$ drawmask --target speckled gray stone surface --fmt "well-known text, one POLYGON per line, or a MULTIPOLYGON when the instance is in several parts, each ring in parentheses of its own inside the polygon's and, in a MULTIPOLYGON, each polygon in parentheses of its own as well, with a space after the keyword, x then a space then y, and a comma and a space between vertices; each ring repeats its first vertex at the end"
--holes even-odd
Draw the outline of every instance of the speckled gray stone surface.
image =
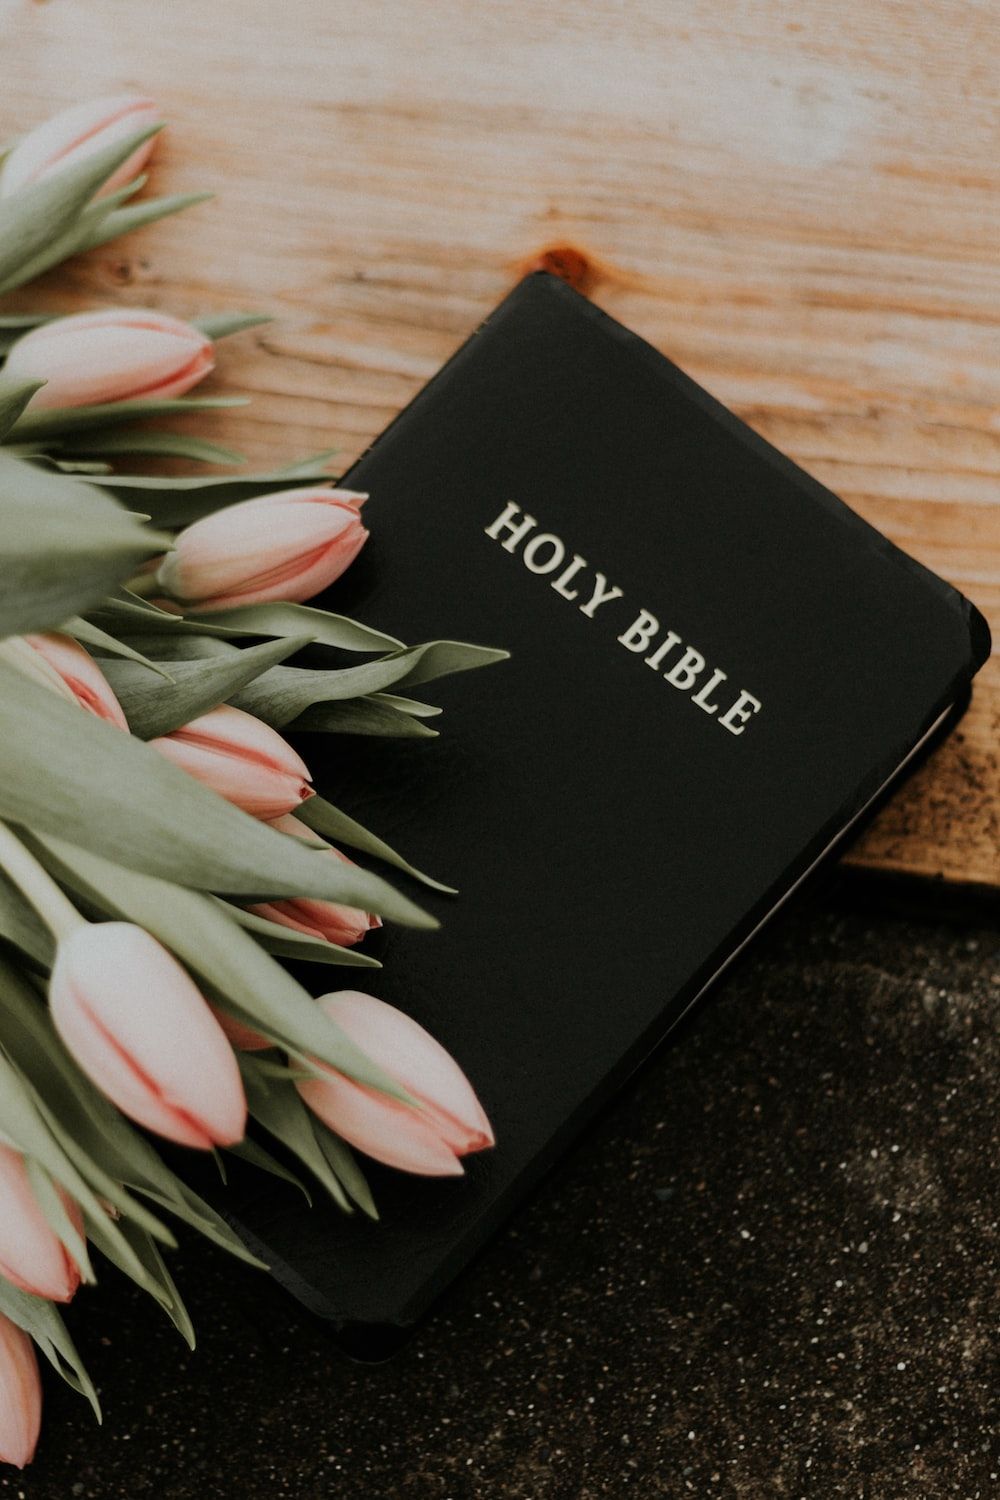
POLYGON ((369 1369, 345 1362, 318 1328, 251 1272, 189 1242, 174 1262, 201 1336, 192 1356, 152 1306, 118 1282, 79 1296, 70 1317, 107 1407, 102 1430, 79 1399, 49 1380, 45 1432, 34 1468, 0 1475, 0 1493, 28 1500, 337 1497, 353 1500, 591 1500, 607 1496, 858 1497, 891 1500, 1000 1497, 997 1403, 998 1242, 996 1077, 1000 952, 995 925, 875 914, 830 889, 784 920, 672 1045, 650 1064, 393 1362, 369 1369))

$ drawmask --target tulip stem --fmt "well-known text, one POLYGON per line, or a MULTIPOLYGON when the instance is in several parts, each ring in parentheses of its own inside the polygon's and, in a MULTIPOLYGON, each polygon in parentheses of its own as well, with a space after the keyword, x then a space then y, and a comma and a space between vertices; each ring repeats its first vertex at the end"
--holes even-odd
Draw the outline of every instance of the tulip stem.
POLYGON ((8 825, 0 821, 0 866, 17 886, 51 931, 58 942, 87 921, 76 909, 37 859, 25 846, 8 825))

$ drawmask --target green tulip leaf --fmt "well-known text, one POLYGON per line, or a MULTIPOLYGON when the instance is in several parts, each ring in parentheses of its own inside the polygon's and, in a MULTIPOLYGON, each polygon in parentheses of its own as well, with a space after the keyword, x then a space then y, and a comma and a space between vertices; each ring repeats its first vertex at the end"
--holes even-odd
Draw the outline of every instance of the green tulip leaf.
POLYGON ((152 1201, 179 1217, 203 1236, 251 1266, 265 1271, 270 1269, 268 1265, 252 1253, 236 1233, 216 1211, 179 1178, 172 1178, 176 1188, 176 1198, 157 1189, 143 1187, 141 1191, 152 1201))
POLYGON ((249 1110, 253 1118, 294 1154, 317 1179, 344 1212, 352 1212, 351 1204, 322 1150, 313 1131, 311 1116, 291 1083, 278 1081, 268 1075, 252 1054, 241 1054, 240 1061, 249 1110))
POLYGON ((145 200, 141 203, 122 206, 147 180, 141 176, 116 192, 87 205, 65 229, 19 267, 16 276, 4 283, 4 292, 34 279, 71 256, 87 251, 133 230, 166 217, 211 197, 210 193, 197 193, 145 200))
POLYGON ((431 888, 444 894, 453 895, 458 894, 455 889, 418 870, 382 840, 320 796, 316 796, 303 803, 296 814, 306 826, 338 846, 345 845, 390 864, 431 888))
POLYGON ((380 1218, 368 1184, 349 1146, 321 1121, 314 1117, 312 1121, 313 1131, 326 1159, 348 1195, 367 1216, 376 1222, 380 1218))
POLYGON ((439 716, 442 712, 441 706, 427 704, 407 697, 386 693, 372 694, 372 700, 419 718, 427 718, 439 716))
POLYGON ((402 714, 393 708, 388 708, 373 697, 351 697, 344 703, 318 703, 293 719, 288 725, 289 733, 323 733, 327 735, 363 735, 394 739, 437 739, 440 732, 408 714, 402 714))
POLYGON ((101 1410, 96 1391, 58 1311, 52 1303, 18 1289, 0 1277, 0 1311, 31 1337, 56 1371, 75 1390, 86 1397, 100 1422, 101 1410))
POLYGON ((125 505, 137 504, 149 513, 157 525, 182 526, 232 504, 268 493, 302 486, 305 481, 313 480, 318 484, 333 484, 333 479, 320 467, 312 467, 312 461, 304 461, 301 472, 280 471, 253 475, 199 477, 145 476, 116 474, 109 480, 108 489, 125 505))
POLYGON ((202 317, 193 320, 195 326, 201 330, 207 337, 215 341, 258 326, 265 325, 273 321, 271 315, 251 313, 222 313, 202 317))
POLYGON ((4 704, 4 733, 0 740, 0 814, 42 834, 59 836, 132 870, 200 889, 255 900, 307 896, 352 905, 416 927, 435 927, 438 923, 385 881, 356 866, 319 857, 299 840, 279 833, 235 807, 170 762, 153 747, 90 715, 0 660, 0 695, 4 704))
POLYGON ((190 622, 122 589, 116 597, 107 597, 98 605, 87 611, 87 619, 126 639, 137 638, 142 639, 144 651, 153 649, 144 638, 175 637, 173 644, 187 636, 239 640, 247 638, 247 633, 223 627, 190 622))
MULTIPOLYGON (((20 458, 25 458, 42 467, 51 469, 61 474, 81 477, 87 480, 111 474, 111 465, 103 461, 65 458, 56 458, 52 452, 43 452, 39 445, 31 444, 8 443, 4 445, 7 454, 20 458)), ((54 439, 53 447, 58 448, 59 444, 54 439)), ((129 513, 138 514, 133 508, 129 513)), ((128 511, 128 506, 122 508, 128 511)))
POLYGON ((248 1136, 235 1146, 226 1148, 228 1153, 279 1179, 288 1183, 302 1193, 311 1208, 313 1204, 313 1198, 307 1186, 301 1179, 282 1164, 254 1138, 248 1136))
POLYGON ((308 636, 268 642, 223 656, 201 661, 172 661, 165 664, 172 684, 168 689, 144 667, 134 662, 113 659, 105 662, 103 670, 125 714, 133 734, 144 740, 165 735, 229 700, 236 691, 309 642, 308 636))
POLYGON ((85 1214, 86 1233, 92 1243, 142 1290, 157 1298, 158 1291, 157 1283, 133 1249, 125 1229, 126 1219, 115 1220, 102 1210, 99 1214, 85 1214))
POLYGON ((50 968, 54 957, 54 944, 51 932, 22 894, 18 887, 0 869, 0 938, 17 948, 39 966, 50 968))
MULTIPOLYGON (((507 658, 508 653, 457 642, 437 641, 402 649, 387 656, 343 669, 329 670, 277 666, 238 694, 237 706, 257 715, 276 727, 287 725, 318 703, 340 702, 367 696, 393 686, 427 681, 442 675, 487 665, 507 658)), ((324 727, 319 724, 296 727, 324 727)), ((235 613, 226 611, 227 620, 235 613)))
POLYGON ((203 191, 184 194, 167 195, 120 207, 116 206, 93 222, 86 224, 78 242, 71 253, 80 253, 97 247, 114 239, 213 198, 214 193, 203 191))
POLYGON ((96 487, 49 472, 0 451, 0 564, 3 570, 3 588, 0 592, 0 635, 51 629, 68 616, 91 607, 144 560, 169 543, 169 539, 144 527, 96 487))
MULTIPOLYGON (((505 650, 452 641, 436 641, 411 648, 405 673, 394 679, 392 686, 414 687, 441 677, 498 663, 509 659, 510 653, 505 650)), ((405 653, 399 653, 398 661, 405 653)))
POLYGON ((422 723, 419 719, 379 702, 375 696, 330 703, 319 703, 308 708, 289 723, 288 728, 294 732, 318 732, 418 739, 436 738, 440 732, 422 723))
POLYGON ((151 416, 172 416, 207 410, 228 409, 248 405, 248 397, 181 397, 177 398, 140 398, 87 406, 42 409, 36 412, 28 411, 13 426, 10 433, 19 442, 47 442, 53 438, 144 419, 151 416))
POLYGON ((46 383, 43 379, 22 379, 0 374, 0 441, 7 434, 22 414, 33 396, 46 383))
POLYGON ((172 1247, 176 1243, 172 1235, 149 1210, 120 1183, 111 1178, 94 1158, 83 1150, 79 1142, 65 1128, 59 1118, 50 1111, 44 1111, 51 1132, 69 1159, 73 1161, 84 1177, 101 1197, 114 1207, 116 1218, 104 1212, 85 1216, 88 1234, 95 1246, 146 1292, 155 1292, 141 1260, 134 1255, 126 1235, 123 1243, 124 1226, 131 1225, 138 1229, 149 1224, 153 1228, 143 1228, 143 1233, 155 1232, 155 1237, 172 1247))
POLYGON ((172 681, 169 672, 157 662, 148 658, 80 616, 73 616, 59 626, 60 633, 67 634, 88 648, 93 655, 118 657, 139 664, 168 682, 172 681))
POLYGON ((238 652, 239 648, 229 641, 212 636, 176 631, 172 634, 161 635, 153 634, 141 634, 135 637, 142 645, 147 658, 158 662, 201 661, 216 659, 238 652))
MULTIPOLYGON (((20 285, 37 277, 53 266, 100 241, 100 231, 110 215, 130 198, 147 180, 143 174, 132 182, 87 204, 66 226, 63 231, 48 242, 29 259, 18 267, 15 285, 20 285)), ((114 237, 109 233, 106 238, 114 237)))
POLYGON ((171 613, 133 589, 127 584, 123 584, 110 598, 113 602, 120 603, 134 609, 139 609, 144 613, 159 616, 166 614, 171 618, 175 618, 171 613))
POLYGON ((308 633, 316 643, 347 651, 372 652, 401 649, 403 644, 394 638, 354 620, 317 608, 296 603, 276 602, 240 606, 200 614, 194 609, 185 614, 190 625, 197 627, 204 624, 227 627, 250 635, 267 636, 282 636, 308 633))
POLYGON ((77 454, 99 453, 111 455, 135 453, 139 454, 182 458, 192 461, 218 465, 237 465, 244 462, 244 455, 196 437, 155 430, 136 430, 128 426, 120 428, 99 429, 74 440, 70 438, 66 446, 77 454))
POLYGON ((26 1163, 26 1173, 36 1200, 44 1215, 49 1226, 76 1263, 83 1281, 93 1285, 97 1279, 88 1253, 86 1236, 81 1234, 72 1220, 50 1174, 34 1158, 27 1158, 26 1163))
MULTIPOLYGON (((124 1219, 120 1226, 122 1236, 127 1242, 132 1260, 140 1264, 145 1274, 143 1286, 154 1298, 170 1318, 190 1349, 194 1350, 196 1343, 194 1330, 190 1317, 154 1239, 144 1230, 124 1219)), ((131 1275, 128 1263, 123 1264, 117 1253, 117 1246, 114 1252, 103 1251, 126 1274, 131 1275)))
POLYGON ((313 477, 322 478, 329 478, 328 469, 329 463, 341 451, 337 448, 330 448, 284 466, 276 473, 279 477, 299 481, 313 477))
MULTIPOLYGON (((121 187, 110 193, 106 193, 89 205, 85 213, 96 207, 109 204, 116 207, 134 197, 146 186, 149 180, 149 172, 141 172, 121 187)), ((205 197, 214 195, 206 194, 205 197)))

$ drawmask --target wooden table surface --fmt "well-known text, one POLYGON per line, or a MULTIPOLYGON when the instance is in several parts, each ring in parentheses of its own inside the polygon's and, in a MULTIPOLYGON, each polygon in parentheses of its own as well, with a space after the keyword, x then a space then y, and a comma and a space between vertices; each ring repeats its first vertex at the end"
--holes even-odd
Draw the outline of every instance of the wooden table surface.
MULTIPOLYGON (((223 345, 214 390, 251 392, 252 408, 199 420, 196 430, 269 465, 336 444, 350 461, 435 371, 521 273, 545 254, 583 279, 596 301, 653 343, 902 546, 963 588, 1000 629, 1000 346, 997 77, 1000 19, 990 0, 804 0, 721 5, 690 0, 494 0, 489 6, 469 0, 230 0, 170 0, 169 7, 115 0, 0 0, 4 69, 0 132, 5 136, 82 97, 131 89, 152 93, 171 123, 155 158, 153 190, 215 189, 216 200, 73 262, 7 306, 69 309, 112 302, 159 306, 184 317, 240 306, 274 314, 275 323, 223 345)), ((869 866, 1000 887, 1000 662, 995 654, 977 681, 972 709, 957 732, 880 817, 854 856, 869 866)))

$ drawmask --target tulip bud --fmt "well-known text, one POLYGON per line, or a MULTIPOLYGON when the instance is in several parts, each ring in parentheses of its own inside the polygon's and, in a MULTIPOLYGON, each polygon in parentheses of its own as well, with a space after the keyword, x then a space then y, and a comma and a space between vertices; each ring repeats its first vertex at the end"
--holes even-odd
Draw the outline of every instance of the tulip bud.
POLYGON ((239 1142, 245 1131, 246 1105, 236 1058, 206 1001, 179 962, 146 931, 129 923, 113 921, 79 926, 59 943, 50 983, 50 1007, 56 1030, 84 1073, 130 1118, 175 1142, 202 1149, 239 1142))
POLYGON ((192 325, 154 310, 119 308, 57 318, 30 331, 11 347, 4 373, 18 380, 42 379, 47 383, 33 395, 29 404, 32 409, 73 407, 152 398, 163 399, 181 396, 214 368, 213 342, 192 325))
POLYGON ((414 1020, 388 1004, 360 992, 344 991, 323 996, 317 1003, 365 1053, 416 1100, 416 1108, 355 1082, 322 1063, 315 1063, 322 1076, 295 1083, 302 1099, 330 1128, 360 1150, 386 1164, 421 1175, 462 1175, 460 1157, 495 1144, 491 1126, 467 1079, 450 1055, 414 1020))
MULTIPOLYGON (((24 1157, 16 1150, 0 1146, 0 1274, 15 1286, 36 1296, 59 1302, 70 1302, 80 1282, 80 1269, 49 1224, 32 1188, 24 1157)), ((83 1221, 79 1206, 64 1191, 58 1190, 67 1214, 82 1236, 83 1221)))
POLYGON ((26 635, 25 640, 46 666, 54 671, 61 685, 68 689, 75 702, 94 715, 128 732, 129 727, 123 711, 98 664, 82 646, 70 637, 56 633, 26 635))
POLYGON ((0 1313, 0 1460, 23 1469, 33 1458, 40 1428, 42 1396, 36 1355, 32 1341, 27 1334, 4 1315, 0 1313))
POLYGON ((278 733, 248 713, 223 704, 169 734, 149 741, 161 754, 227 799, 259 819, 270 820, 283 816, 315 793, 308 784, 311 779, 307 766, 278 733))
MULTIPOLYGON (((297 898, 253 905, 248 910, 262 917, 310 936, 342 946, 352 946, 360 942, 369 931, 381 927, 381 919, 376 915, 345 905, 309 898, 297 898)), ((269 821, 271 826, 284 833, 324 843, 314 832, 291 815, 269 821)), ((326 851, 330 856, 349 864, 353 861, 331 845, 326 845, 326 851)))
MULTIPOLYGON (((157 123, 158 112, 153 101, 141 96, 119 95, 81 102, 61 111, 21 137, 7 156, 0 174, 0 198, 5 198, 22 188, 75 164, 82 159, 157 123)), ((154 138, 150 138, 137 148, 103 185, 97 196, 102 197, 132 181, 141 171, 154 146, 154 138)))
POLYGON ((156 579, 172 597, 205 611, 276 600, 300 602, 316 595, 339 577, 359 553, 368 536, 357 511, 367 496, 350 491, 312 487, 273 493, 232 505, 194 522, 178 535, 174 548, 161 565, 156 579))

